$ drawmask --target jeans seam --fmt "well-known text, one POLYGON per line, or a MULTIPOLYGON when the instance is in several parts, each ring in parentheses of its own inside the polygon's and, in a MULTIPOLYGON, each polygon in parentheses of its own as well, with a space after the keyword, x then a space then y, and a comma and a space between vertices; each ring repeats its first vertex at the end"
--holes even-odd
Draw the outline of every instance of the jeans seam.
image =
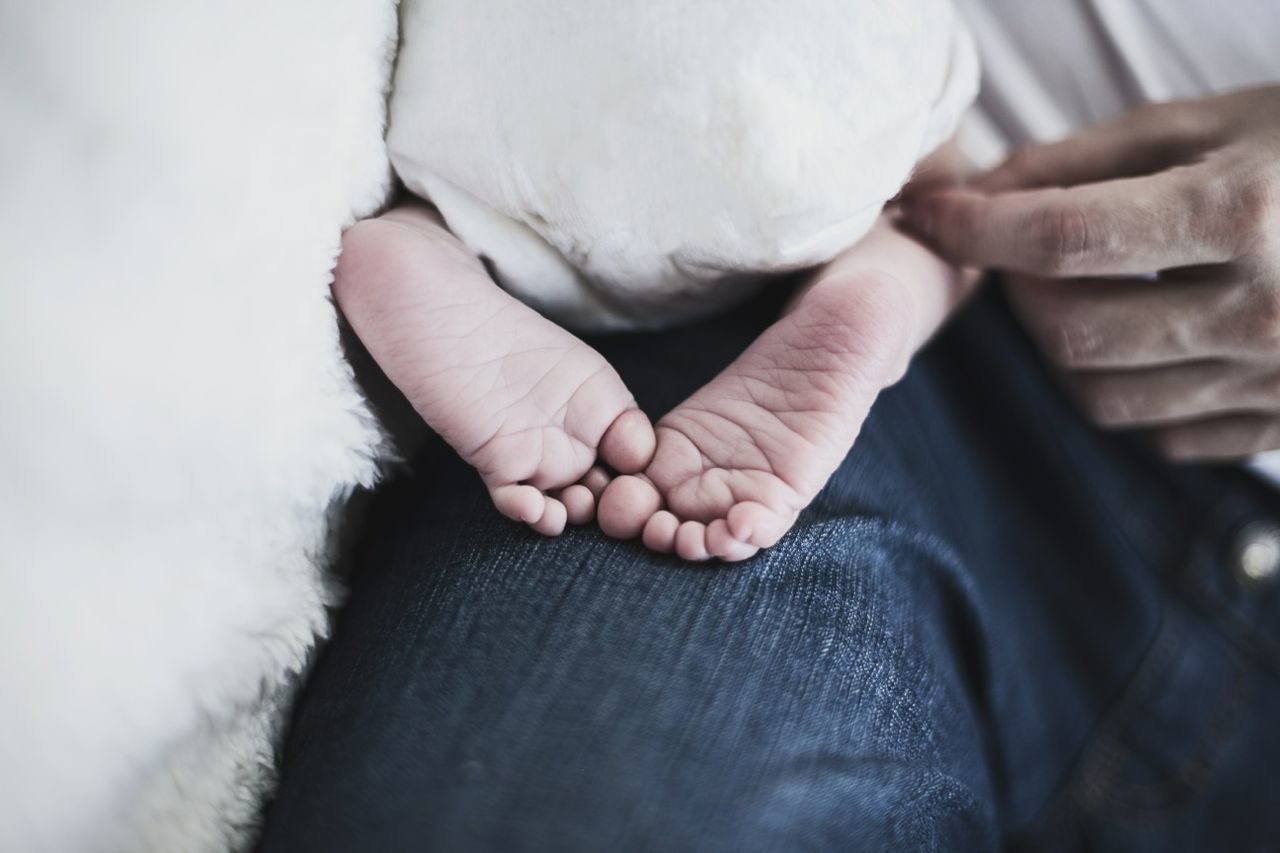
POLYGON ((1263 666, 1273 674, 1280 675, 1280 645, 1270 639, 1247 619, 1240 616, 1233 608, 1227 597, 1189 577, 1184 586, 1185 593, 1197 609, 1202 612, 1215 628, 1232 646, 1258 658, 1263 666))
POLYGON ((1073 786, 1073 798, 1084 812, 1106 819, 1131 822, 1160 822, 1183 813, 1196 796, 1204 790, 1217 764, 1217 758, 1243 708, 1248 683, 1246 666, 1237 660, 1191 753, 1175 770, 1159 781, 1139 784, 1122 782, 1114 777, 1132 753, 1120 735, 1125 722, 1132 719, 1141 704, 1158 694, 1159 680, 1174 660, 1189 633, 1186 616, 1181 616, 1177 625, 1167 630, 1162 626, 1161 635, 1148 653, 1121 701, 1107 713, 1104 728, 1086 753, 1077 781, 1073 786))

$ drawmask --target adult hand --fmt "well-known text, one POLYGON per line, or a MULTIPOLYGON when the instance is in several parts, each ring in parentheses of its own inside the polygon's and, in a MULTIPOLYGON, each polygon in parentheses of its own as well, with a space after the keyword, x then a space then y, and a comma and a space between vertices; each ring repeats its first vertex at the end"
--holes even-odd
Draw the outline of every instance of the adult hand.
POLYGON ((966 185, 913 194, 905 205, 906 225, 955 262, 1005 271, 1010 298, 1049 359, 1063 369, 1090 416, 1105 427, 1149 427, 1166 454, 1178 459, 1232 459, 1280 447, 1280 85, 1185 102, 1145 106, 1112 123, 1089 129, 1063 142, 1022 148, 1001 166, 966 185))

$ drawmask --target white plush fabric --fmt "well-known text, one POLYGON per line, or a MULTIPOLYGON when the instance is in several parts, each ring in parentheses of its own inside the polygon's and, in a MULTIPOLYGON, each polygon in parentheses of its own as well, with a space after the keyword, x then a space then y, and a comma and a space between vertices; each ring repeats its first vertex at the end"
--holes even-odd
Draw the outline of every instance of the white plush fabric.
POLYGON ((329 516, 354 487, 374 482, 382 438, 341 357, 328 285, 343 226, 384 202, 389 172, 383 141, 385 91, 397 31, 393 0, 219 0, 213 2, 17 0, 0 5, 0 399, 0 851, 202 851, 241 846, 272 775, 272 742, 290 685, 326 624, 329 516))
MULTIPOLYGON (((394 0, 226 0, 190 2, 40 0, 0 3, 0 395, 0 851, 214 851, 244 846, 273 775, 273 743, 296 676, 326 626, 333 519, 352 489, 374 482, 385 443, 341 356, 328 286, 342 227, 384 203, 389 169, 382 136, 387 75, 396 37, 394 0)), ((703 311, 706 278, 811 263, 854 239, 917 159, 951 124, 949 103, 966 101, 973 68, 943 0, 885 0, 864 31, 846 1, 721 4, 718 0, 560 3, 547 0, 459 0, 416 3, 397 104, 399 164, 413 186, 445 205, 450 221, 508 272, 529 269, 530 300, 607 326, 652 321, 651 307, 690 293, 703 311), (637 79, 661 95, 635 102, 637 79), (832 158, 844 144, 862 146, 860 157, 832 158), (700 41, 668 40, 662 32, 700 33, 700 41), (425 13, 439 13, 440 27, 423 27, 425 13)))
POLYGON ((706 313, 744 295, 744 286, 755 274, 804 268, 829 259, 864 235, 919 159, 948 137, 977 90, 976 52, 948 0, 581 0, 405 0, 389 140, 393 164, 409 188, 435 202, 456 234, 491 262, 504 286, 545 313, 576 328, 603 328, 654 325, 706 313))

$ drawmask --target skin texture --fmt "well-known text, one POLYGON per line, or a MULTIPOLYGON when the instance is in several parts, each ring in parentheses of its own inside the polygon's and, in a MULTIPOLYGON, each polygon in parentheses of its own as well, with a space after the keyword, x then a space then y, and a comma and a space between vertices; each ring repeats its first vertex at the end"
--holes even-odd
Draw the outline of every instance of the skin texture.
POLYGON ((640 471, 654 452, 654 431, 612 367, 590 347, 508 295, 492 282, 480 261, 452 236, 432 209, 408 205, 356 225, 345 233, 333 290, 339 306, 376 361, 424 419, 480 473, 499 512, 546 535, 559 535, 567 523, 588 523, 606 478, 595 467, 598 459, 620 471, 640 471))
POLYGON ((1232 460, 1280 447, 1280 87, 1266 87, 1196 100, 1142 107, 1116 121, 1088 129, 1063 142, 1024 148, 996 169, 963 185, 918 187, 908 195, 907 226, 955 262, 1005 271, 1008 293, 1035 339, 1097 424, 1110 428, 1148 430, 1166 454, 1178 460, 1232 460))
POLYGON ((642 537, 648 547, 692 560, 741 560, 778 541, 849 451, 878 392, 900 378, 912 356, 974 283, 883 219, 867 238, 815 274, 783 316, 718 377, 651 427, 614 370, 589 346, 509 296, 489 278, 482 264, 447 231, 434 209, 410 204, 348 230, 334 281, 335 299, 370 353, 425 420, 480 472, 499 511, 546 535, 558 535, 567 523, 583 524, 597 516, 604 533, 620 538, 642 537), (614 480, 598 462, 619 474, 614 480))
POLYGON ((850 450, 877 394, 902 376, 910 358, 973 283, 883 220, 863 241, 825 268, 797 295, 786 313, 715 379, 657 422, 657 453, 641 475, 618 478, 604 491, 598 517, 603 531, 619 538, 641 536, 648 547, 690 560, 741 560, 775 544, 819 491, 850 450))

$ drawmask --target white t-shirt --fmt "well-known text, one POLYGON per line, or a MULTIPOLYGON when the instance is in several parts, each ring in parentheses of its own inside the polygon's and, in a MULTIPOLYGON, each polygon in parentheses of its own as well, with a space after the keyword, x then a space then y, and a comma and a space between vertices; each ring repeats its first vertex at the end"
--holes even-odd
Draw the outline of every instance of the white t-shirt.
MULTIPOLYGON (((999 158, 1007 146, 1063 138, 1077 128, 1112 118, 1141 103, 1186 98, 1280 80, 1280 0, 956 0, 977 41, 984 71, 978 110, 964 130, 966 147, 984 166, 999 158)), ((1252 466, 1274 483, 1280 483, 1280 451, 1256 456, 1252 466)))
POLYGON ((1267 82, 1280 81, 1280 3, 1275 0, 956 0, 978 42, 983 68, 980 117, 1007 145, 1058 139, 1083 126, 1107 120, 1141 103, 1192 97, 1267 82))

